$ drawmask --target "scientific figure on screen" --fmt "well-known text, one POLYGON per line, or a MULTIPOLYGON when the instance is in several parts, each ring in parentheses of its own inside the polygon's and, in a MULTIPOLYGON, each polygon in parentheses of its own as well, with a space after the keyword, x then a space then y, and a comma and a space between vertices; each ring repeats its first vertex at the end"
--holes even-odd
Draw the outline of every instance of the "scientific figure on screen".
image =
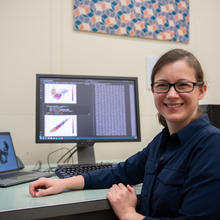
POLYGON ((0 164, 6 164, 8 161, 8 149, 9 149, 8 145, 6 141, 3 141, 3 143, 1 143, 0 148, 0 164))

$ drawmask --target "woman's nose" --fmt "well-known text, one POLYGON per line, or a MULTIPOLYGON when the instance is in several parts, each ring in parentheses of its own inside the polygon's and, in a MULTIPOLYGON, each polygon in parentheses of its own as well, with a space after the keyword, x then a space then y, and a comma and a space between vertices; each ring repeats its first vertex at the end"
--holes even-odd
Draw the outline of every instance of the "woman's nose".
POLYGON ((169 97, 176 96, 174 97, 178 96, 178 92, 175 90, 174 86, 171 86, 167 94, 167 97, 169 97))

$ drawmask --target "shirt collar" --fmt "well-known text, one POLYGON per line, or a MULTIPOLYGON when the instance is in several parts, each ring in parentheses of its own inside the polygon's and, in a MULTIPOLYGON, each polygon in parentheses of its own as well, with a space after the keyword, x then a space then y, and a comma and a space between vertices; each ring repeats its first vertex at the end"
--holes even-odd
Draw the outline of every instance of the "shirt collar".
POLYGON ((181 143, 179 138, 177 134, 178 133, 175 133, 171 135, 170 136, 168 128, 165 128, 163 131, 163 142, 162 146, 164 147, 161 148, 161 152, 162 154, 165 150, 166 149, 168 150, 169 149, 173 150, 176 147, 181 143))
POLYGON ((177 132, 173 134, 170 136, 168 128, 164 128, 163 131, 163 137, 167 139, 170 139, 171 137, 171 143, 173 138, 174 144, 178 145, 178 141, 182 144, 183 144, 191 138, 193 134, 197 132, 202 128, 210 124, 209 118, 207 114, 205 114, 203 115, 197 119, 194 120, 186 126, 177 132))
POLYGON ((206 126, 210 124, 209 118, 207 114, 205 114, 200 117, 194 120, 186 126, 180 130, 176 133, 178 136, 180 140, 181 144, 183 144, 189 140, 192 136, 192 135, 196 133, 201 129, 206 126))

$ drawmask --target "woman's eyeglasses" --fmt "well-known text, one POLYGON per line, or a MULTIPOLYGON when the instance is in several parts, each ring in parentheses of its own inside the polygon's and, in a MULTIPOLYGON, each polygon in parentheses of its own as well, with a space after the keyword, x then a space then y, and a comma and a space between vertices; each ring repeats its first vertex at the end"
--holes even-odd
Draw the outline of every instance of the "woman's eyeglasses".
POLYGON ((205 83, 203 82, 197 82, 186 81, 182 82, 171 83, 165 82, 156 82, 151 84, 151 86, 154 92, 157 93, 168 93, 171 87, 173 86, 176 92, 181 93, 188 93, 192 92, 195 86, 201 86, 205 83))

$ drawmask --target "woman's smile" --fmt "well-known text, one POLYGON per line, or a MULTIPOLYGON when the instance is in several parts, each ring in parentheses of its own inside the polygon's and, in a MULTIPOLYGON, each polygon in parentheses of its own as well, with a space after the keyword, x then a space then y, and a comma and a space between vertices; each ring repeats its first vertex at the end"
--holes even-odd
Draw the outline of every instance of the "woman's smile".
POLYGON ((164 103, 166 107, 173 109, 178 109, 183 106, 183 103, 164 103))

